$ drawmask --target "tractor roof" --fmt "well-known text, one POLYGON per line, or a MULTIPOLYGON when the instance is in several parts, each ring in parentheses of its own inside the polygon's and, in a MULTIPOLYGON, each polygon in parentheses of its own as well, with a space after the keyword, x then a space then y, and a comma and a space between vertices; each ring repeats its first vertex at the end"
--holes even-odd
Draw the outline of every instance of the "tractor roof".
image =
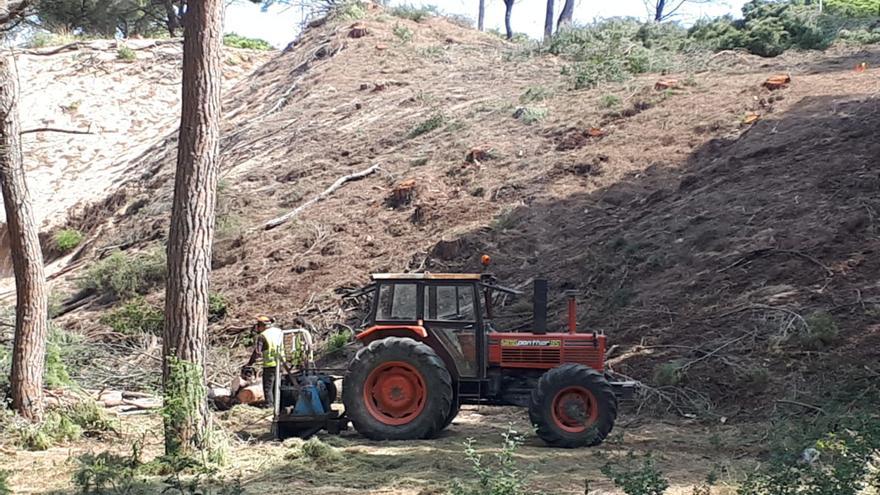
POLYGON ((372 280, 480 280, 482 275, 478 273, 378 273, 372 275, 372 280))

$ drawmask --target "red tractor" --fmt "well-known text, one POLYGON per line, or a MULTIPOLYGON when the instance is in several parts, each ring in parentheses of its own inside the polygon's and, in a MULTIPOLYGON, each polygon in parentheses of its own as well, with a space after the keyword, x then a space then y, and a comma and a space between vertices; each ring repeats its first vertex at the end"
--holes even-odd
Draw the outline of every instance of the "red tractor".
POLYGON ((538 435, 550 445, 568 448, 599 445, 611 431, 617 414, 618 400, 632 395, 635 383, 610 381, 604 374, 606 338, 603 334, 576 332, 575 296, 568 292, 568 332, 547 333, 547 281, 534 281, 534 314, 531 332, 505 332, 494 328, 492 309, 493 292, 519 293, 497 285, 489 274, 417 274, 376 274, 367 290, 373 295, 369 324, 356 338, 364 344, 350 363, 344 377, 342 396, 346 415, 359 433, 377 441, 431 438, 450 424, 463 404, 509 405, 526 407, 538 435))

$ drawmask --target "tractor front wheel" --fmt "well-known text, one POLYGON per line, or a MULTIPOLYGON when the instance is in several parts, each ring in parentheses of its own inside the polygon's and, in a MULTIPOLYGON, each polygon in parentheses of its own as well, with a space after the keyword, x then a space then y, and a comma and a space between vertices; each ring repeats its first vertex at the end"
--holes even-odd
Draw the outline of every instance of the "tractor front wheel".
POLYGON ((443 362, 429 346, 408 338, 389 337, 373 342, 359 351, 351 362, 343 380, 342 395, 346 413, 359 433, 373 440, 406 440, 432 437, 444 427, 453 401, 452 379, 443 362))
POLYGON ((552 446, 567 448, 573 448, 599 445, 612 430, 617 413, 617 402, 611 386, 599 372, 586 366, 577 364, 566 364, 550 370, 543 375, 532 392, 529 408, 529 417, 539 437, 552 446))

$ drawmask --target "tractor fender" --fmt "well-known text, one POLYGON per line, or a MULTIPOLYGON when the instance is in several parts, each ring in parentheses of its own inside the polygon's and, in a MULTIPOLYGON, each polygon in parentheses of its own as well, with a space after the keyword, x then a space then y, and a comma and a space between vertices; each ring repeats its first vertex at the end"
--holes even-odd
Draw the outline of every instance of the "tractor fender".
POLYGON ((426 339, 428 334, 426 330, 423 326, 417 325, 374 325, 357 334, 356 339, 363 342, 367 342, 390 335, 397 336, 416 336, 420 339, 426 339))

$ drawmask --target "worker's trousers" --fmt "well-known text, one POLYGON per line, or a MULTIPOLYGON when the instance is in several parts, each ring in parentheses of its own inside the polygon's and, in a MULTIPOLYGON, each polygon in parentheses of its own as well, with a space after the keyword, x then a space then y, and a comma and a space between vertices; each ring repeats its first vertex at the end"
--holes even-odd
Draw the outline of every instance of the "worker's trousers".
POLYGON ((276 367, 264 367, 262 374, 262 385, 265 399, 268 407, 274 407, 275 377, 276 379, 276 367))

